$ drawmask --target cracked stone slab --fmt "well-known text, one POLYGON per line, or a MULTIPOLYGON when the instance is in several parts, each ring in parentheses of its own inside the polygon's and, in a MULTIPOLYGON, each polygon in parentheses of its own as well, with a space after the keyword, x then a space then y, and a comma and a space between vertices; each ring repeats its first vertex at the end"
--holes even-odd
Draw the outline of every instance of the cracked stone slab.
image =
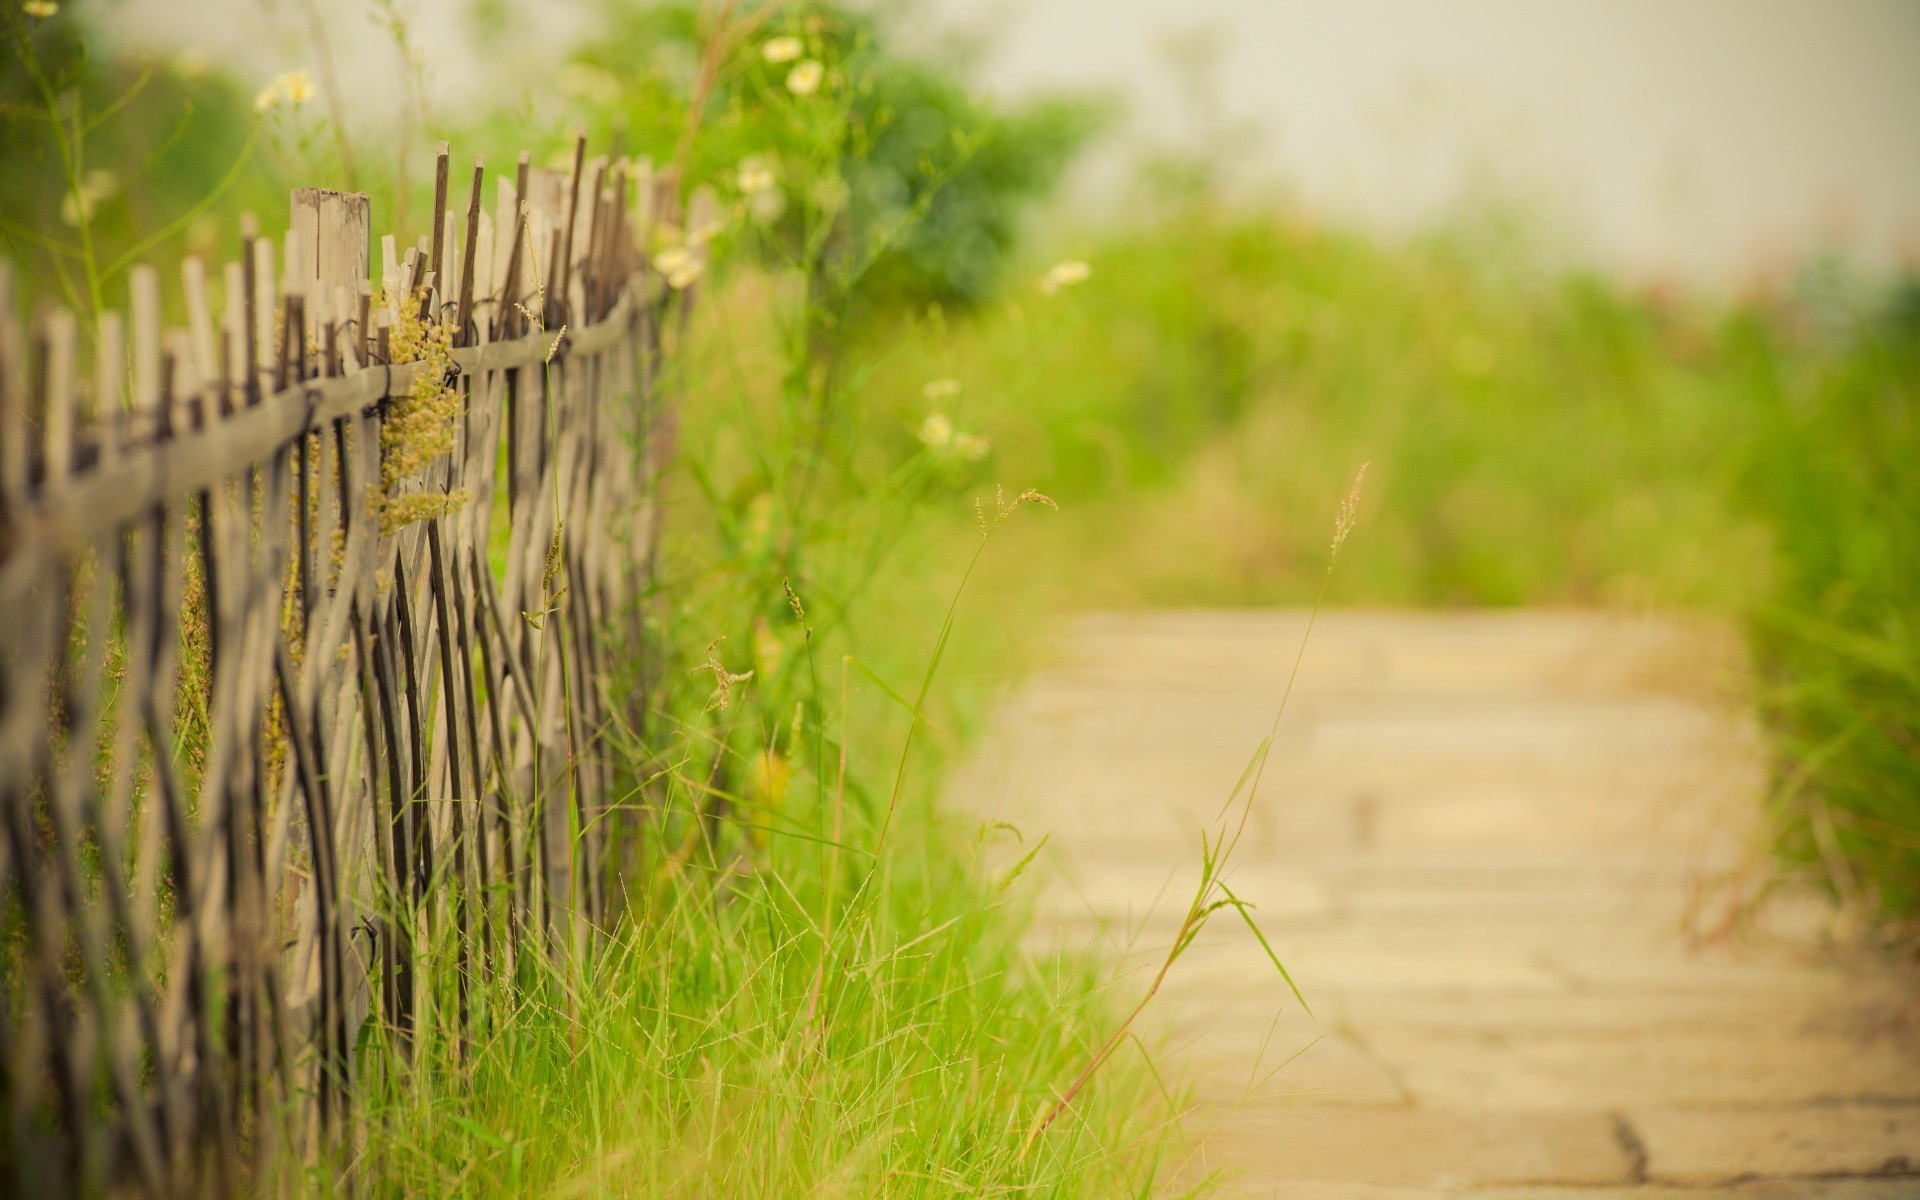
POLYGON ((1617 1139, 1612 1119, 1596 1113, 1536 1113, 1464 1114, 1394 1108, 1340 1108, 1257 1101, 1222 1110, 1208 1149, 1229 1159, 1260 1163, 1261 1173, 1247 1180, 1299 1178, 1435 1187, 1505 1183, 1562 1184, 1630 1181, 1632 1164, 1617 1139))
POLYGON ((1840 1104, 1783 1107, 1627 1110, 1626 1115, 1646 1147, 1650 1174, 1672 1179, 1722 1179, 1748 1174, 1781 1175, 1906 1173, 1920 1175, 1920 1104, 1840 1104))

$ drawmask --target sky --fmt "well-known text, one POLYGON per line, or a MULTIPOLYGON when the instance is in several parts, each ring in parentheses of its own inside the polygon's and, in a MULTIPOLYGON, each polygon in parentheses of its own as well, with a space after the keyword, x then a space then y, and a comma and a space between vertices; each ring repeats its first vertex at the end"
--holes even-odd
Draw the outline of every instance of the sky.
MULTIPOLYGON (((1116 146, 1207 145, 1232 162, 1240 179, 1272 184, 1325 220, 1395 231, 1429 226, 1486 196, 1523 209, 1571 255, 1632 279, 1734 289, 1781 276, 1811 255, 1830 252, 1869 275, 1920 266, 1920 0, 920 0, 901 27, 906 41, 931 54, 964 53, 979 85, 1007 99, 1062 89, 1099 89, 1125 108, 1116 146)), ((544 82, 568 42, 592 30, 594 5, 574 0, 123 0, 111 25, 122 40, 219 59, 254 77, 317 63, 309 12, 322 11, 326 42, 356 104, 369 113, 389 107, 402 82, 391 43, 375 25, 380 10, 401 13, 425 57, 437 105, 515 98, 503 77, 544 82), (471 54, 475 11, 487 12, 509 65, 471 54)))

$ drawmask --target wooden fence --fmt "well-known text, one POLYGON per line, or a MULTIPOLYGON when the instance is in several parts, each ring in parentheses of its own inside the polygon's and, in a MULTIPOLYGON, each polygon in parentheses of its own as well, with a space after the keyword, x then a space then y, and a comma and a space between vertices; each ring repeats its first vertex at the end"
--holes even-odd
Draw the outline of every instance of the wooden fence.
POLYGON ((157 274, 133 273, 129 319, 103 312, 89 326, 50 306, 21 328, 10 283, 0 301, 0 1006, 0 1192, 27 1195, 226 1193, 270 1184, 273 1166, 345 1160, 355 1152, 357 1046, 373 1036, 400 1062, 423 1046, 458 1055, 505 980, 581 953, 615 914, 618 872, 638 834, 607 739, 634 719, 628 663, 656 525, 651 483, 668 441, 655 385, 664 329, 685 303, 698 245, 678 247, 673 288, 649 269, 649 242, 674 237, 673 191, 640 164, 586 159, 583 140, 565 171, 518 168, 487 215, 476 162, 462 212, 450 209, 447 148, 441 148, 433 223, 415 247, 382 238, 377 292, 366 197, 302 189, 280 247, 244 228, 217 322, 204 267, 186 262, 177 328, 165 328, 157 274))

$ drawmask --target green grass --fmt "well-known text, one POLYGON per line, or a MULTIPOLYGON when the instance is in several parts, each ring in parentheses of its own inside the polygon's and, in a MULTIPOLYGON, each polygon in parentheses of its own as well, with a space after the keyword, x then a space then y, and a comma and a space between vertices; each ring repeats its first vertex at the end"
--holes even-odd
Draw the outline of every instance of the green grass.
POLYGON ((925 1196, 1018 1194, 1057 1197, 1103 1197, 1143 1192, 1167 1147, 1166 1106, 1137 1067, 1108 1075, 1064 1124, 1026 1153, 1023 1146, 1038 1114, 1106 1031, 1107 1011, 1089 964, 1027 962, 1016 946, 1019 917, 953 846, 977 842, 977 830, 921 817, 903 823, 873 887, 838 915, 822 987, 814 991, 823 956, 819 849, 777 838, 756 869, 718 876, 697 869, 660 893, 573 986, 558 978, 517 990, 510 1013, 461 1070, 434 1056, 425 1072, 374 1098, 373 1191, 380 1195, 509 1196, 925 1196))
POLYGON ((644 680, 652 696, 644 729, 619 731, 614 744, 647 812, 645 859, 628 881, 629 918, 577 978, 539 973, 489 1001, 496 1018, 464 1065, 442 1044, 416 1053, 420 1067, 381 1079, 389 1058, 370 1055, 368 1178, 376 1195, 836 1196, 1009 1195, 1106 1197, 1153 1193, 1185 1168, 1176 1081, 1159 1076, 1133 1038, 1029 1149, 1035 1124, 1114 1032, 1131 994, 1110 995, 1112 962, 1038 954, 1022 943, 1030 883, 989 867, 988 847, 1020 836, 936 802, 945 770, 967 752, 1005 681, 1033 657, 1043 626, 1013 533, 1054 514, 1030 509, 1011 517, 983 549, 971 501, 979 486, 893 436, 867 369, 853 368, 829 437, 811 438, 815 396, 790 389, 778 310, 763 276, 747 271, 704 303, 664 385, 678 409, 680 453, 664 484, 668 531, 646 649, 613 688, 644 680), (733 679, 722 708, 708 655, 733 679), (990 567, 961 590, 975 552, 990 567))

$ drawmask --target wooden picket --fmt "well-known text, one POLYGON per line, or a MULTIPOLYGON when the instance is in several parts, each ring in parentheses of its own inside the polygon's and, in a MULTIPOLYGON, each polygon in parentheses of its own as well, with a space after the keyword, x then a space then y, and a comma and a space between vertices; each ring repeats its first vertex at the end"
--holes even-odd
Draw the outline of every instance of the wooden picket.
POLYGON ((346 1161, 356 1143, 356 1047, 373 1031, 402 1062, 417 1044, 456 1055, 488 1017, 484 999, 527 968, 583 954, 616 915, 617 870, 638 822, 605 818, 619 783, 604 738, 634 715, 611 684, 615 659, 631 648, 658 515, 651 486, 668 451, 655 383, 667 315, 692 299, 652 276, 645 251, 677 198, 641 164, 586 159, 583 138, 566 173, 534 170, 524 154, 488 215, 480 162, 457 209, 442 145, 432 223, 420 246, 379 243, 380 291, 366 197, 304 188, 292 195, 290 230, 278 249, 249 225, 224 272, 219 321, 202 263, 185 263, 181 328, 165 328, 158 274, 133 272, 129 314, 99 313, 86 339, 74 315, 46 306, 22 329, 9 275, 0 299, 0 1006, 0 1190, 22 1195, 233 1193, 269 1180, 275 1164, 346 1161))

